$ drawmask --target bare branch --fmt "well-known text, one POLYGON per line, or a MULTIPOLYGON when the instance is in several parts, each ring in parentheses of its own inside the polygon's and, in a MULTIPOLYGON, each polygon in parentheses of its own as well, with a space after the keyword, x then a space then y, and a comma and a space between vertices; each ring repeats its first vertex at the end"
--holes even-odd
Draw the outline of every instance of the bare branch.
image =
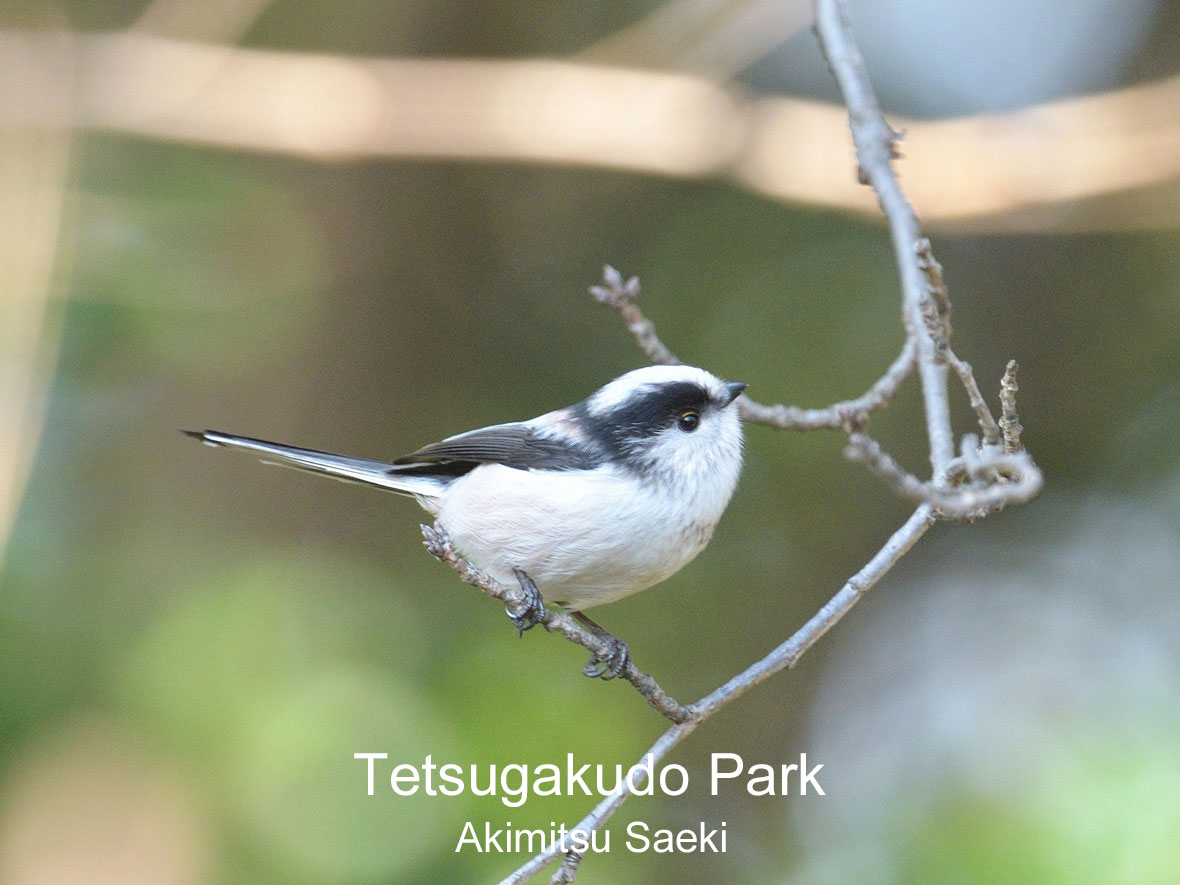
POLYGON ((935 259, 929 239, 924 237, 919 239, 915 246, 919 266, 927 278, 927 298, 923 305, 923 314, 929 333, 934 341, 938 355, 956 374, 968 395, 970 406, 976 413, 985 444, 998 445, 1000 441, 1000 431, 974 377, 972 367, 954 353, 950 345, 952 330, 950 321, 951 303, 941 264, 935 259))
POLYGON ((878 551, 811 619, 767 656, 689 707, 696 717, 704 719, 748 690, 776 673, 789 668, 849 611, 863 595, 873 588, 914 545, 937 520, 930 504, 923 504, 898 528, 878 551))
POLYGON ((936 314, 939 318, 943 337, 948 340, 951 336, 950 315, 951 307, 948 288, 945 283, 942 265, 933 257, 932 244, 928 238, 922 237, 914 244, 920 267, 928 279, 927 292, 933 301, 936 314))
POLYGON ((916 339, 919 375, 921 379, 930 449, 930 461, 936 475, 940 475, 954 455, 953 435, 950 423, 946 381, 946 367, 937 360, 936 343, 926 328, 922 303, 928 299, 924 273, 918 258, 918 244, 922 238, 914 211, 901 189, 892 166, 897 136, 882 116, 861 56, 852 36, 843 4, 837 0, 816 0, 817 34, 846 103, 860 171, 876 192, 887 221, 901 278, 904 314, 909 334, 916 339))
POLYGON ((639 278, 633 275, 624 282, 620 272, 611 265, 605 265, 603 274, 604 286, 591 286, 589 291, 597 300, 617 310, 623 317, 629 330, 642 350, 653 363, 673 365, 683 363, 656 335, 654 324, 641 312, 636 303, 640 290, 639 278))
POLYGON ((969 404, 976 414, 985 445, 999 445, 1001 440, 1001 431, 981 392, 970 364, 962 360, 948 347, 944 355, 946 362, 959 379, 968 395, 969 404))
MULTIPOLYGON (((778 672, 789 668, 851 609, 913 546, 935 522, 931 506, 925 503, 917 509, 903 525, 899 527, 873 558, 861 569, 804 625, 769 654, 688 708, 692 715, 690 719, 672 726, 643 754, 624 779, 622 789, 605 797, 592 811, 570 829, 588 832, 601 829, 635 790, 644 785, 648 767, 642 764, 650 758, 651 768, 706 719, 752 688, 778 672)), ((556 841, 501 881, 500 885, 517 885, 535 876, 562 853, 560 843, 556 841)))
MULTIPOLYGON (((510 608, 520 607, 527 599, 520 587, 506 586, 477 569, 456 552, 444 527, 437 523, 433 526, 421 525, 425 547, 431 554, 454 570, 463 582, 475 587, 510 608)), ((691 716, 690 711, 665 693, 653 677, 637 669, 633 662, 629 660, 619 675, 631 683, 653 708, 674 722, 683 722, 691 716)), ((551 608, 547 608, 540 621, 547 631, 558 633, 570 641, 582 646, 596 656, 608 655, 612 648, 605 640, 588 629, 568 614, 551 608)))
POLYGON ((899 495, 916 502, 922 502, 930 499, 930 486, 903 468, 887 453, 883 450, 877 441, 862 433, 852 433, 844 453, 849 459, 863 463, 880 476, 899 495))
POLYGON ((969 365, 956 357, 950 347, 949 301, 940 265, 933 257, 928 240, 920 235, 917 219, 898 182, 892 166, 896 135, 884 120, 850 30, 842 0, 817 0, 817 33, 849 109, 850 125, 862 175, 877 193, 890 230, 901 278, 905 319, 909 336, 916 342, 934 481, 918 488, 867 438, 851 441, 852 454, 861 456, 903 494, 934 503, 944 518, 973 518, 1008 504, 1027 500, 1038 492, 1043 481, 1038 467, 1024 453, 996 451, 1001 433, 982 396, 969 365), (963 383, 984 434, 985 447, 964 446, 965 455, 955 461, 946 380, 946 366, 952 366, 963 383), (948 493, 944 486, 954 476, 960 486, 948 493))
POLYGON ((738 402, 741 415, 744 420, 786 430, 840 429, 850 432, 862 428, 867 424, 870 414, 886 407, 902 384, 912 371, 915 363, 916 347, 912 339, 907 339, 899 355, 883 376, 876 381, 865 394, 855 399, 839 402, 824 408, 811 409, 782 405, 764 405, 743 395, 738 402))
POLYGON ((932 498, 940 517, 953 520, 980 518, 1011 504, 1025 503, 1037 495, 1043 486, 1043 475, 1027 452, 1006 453, 998 446, 973 448, 975 441, 971 440, 965 449, 970 448, 970 453, 951 462, 948 466, 947 475, 957 485, 950 491, 940 488, 935 489, 932 498))
MULTIPOLYGON (((779 404, 769 405, 758 402, 745 395, 738 400, 739 410, 744 420, 786 430, 841 429, 848 431, 863 428, 871 413, 885 407, 913 369, 916 349, 912 341, 907 339, 898 357, 882 377, 862 396, 818 409, 807 409, 779 404)), ((600 302, 619 311, 640 348, 653 363, 678 364, 682 362, 658 337, 654 324, 636 305, 641 286, 636 276, 624 280, 620 272, 610 265, 605 265, 603 277, 604 285, 592 285, 588 291, 600 302)))
POLYGON ((912 501, 934 505, 938 517, 952 520, 980 518, 1009 504, 1023 503, 1036 495, 1042 486, 1042 475, 1026 452, 1004 452, 997 446, 979 447, 976 438, 965 437, 960 457, 949 462, 946 474, 953 486, 949 488, 920 480, 906 471, 871 438, 864 434, 853 433, 844 452, 850 458, 864 463, 885 480, 896 493, 912 501))
POLYGON ((934 345, 934 353, 939 360, 945 360, 950 347, 950 340, 952 333, 950 318, 951 306, 940 263, 934 258, 930 240, 922 236, 913 244, 918 267, 926 278, 926 285, 920 301, 921 315, 924 322, 926 331, 934 345))

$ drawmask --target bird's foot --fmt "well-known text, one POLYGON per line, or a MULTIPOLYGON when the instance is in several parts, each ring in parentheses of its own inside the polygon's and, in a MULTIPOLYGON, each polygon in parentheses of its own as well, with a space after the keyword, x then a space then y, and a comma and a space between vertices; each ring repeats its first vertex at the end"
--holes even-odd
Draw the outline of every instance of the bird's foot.
POLYGON ((629 650, 624 642, 608 632, 581 612, 572 612, 573 616, 589 629, 606 644, 606 649, 601 653, 594 653, 582 671, 589 678, 614 679, 624 671, 630 661, 629 650))
POLYGON ((540 592, 530 577, 523 570, 514 568, 514 572, 525 598, 519 606, 505 606, 506 613, 520 635, 542 622, 546 612, 540 592))

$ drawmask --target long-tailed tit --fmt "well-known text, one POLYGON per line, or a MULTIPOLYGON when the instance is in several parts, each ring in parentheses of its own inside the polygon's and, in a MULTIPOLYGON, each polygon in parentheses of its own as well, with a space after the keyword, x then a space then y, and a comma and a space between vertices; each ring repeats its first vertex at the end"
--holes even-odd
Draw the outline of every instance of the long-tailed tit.
POLYGON ((736 486, 741 466, 742 433, 735 401, 746 384, 722 381, 703 369, 680 365, 643 367, 613 380, 584 401, 523 422, 494 425, 453 436, 387 463, 310 450, 210 430, 184 432, 206 443, 256 452, 266 461, 411 495, 446 528, 457 550, 477 568, 500 582, 519 581, 529 603, 509 614, 519 630, 530 628, 545 614, 541 599, 571 611, 609 642, 610 655, 592 658, 585 674, 612 678, 627 665, 627 647, 581 614, 583 609, 617 600, 658 583, 682 568, 706 546, 736 486))

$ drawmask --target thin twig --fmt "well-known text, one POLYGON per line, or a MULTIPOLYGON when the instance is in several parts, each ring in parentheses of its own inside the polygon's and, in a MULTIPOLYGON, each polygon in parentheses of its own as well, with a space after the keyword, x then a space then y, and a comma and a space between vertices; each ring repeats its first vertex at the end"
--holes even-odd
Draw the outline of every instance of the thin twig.
MULTIPOLYGON (((525 602, 525 594, 519 587, 507 586, 480 571, 456 552, 444 527, 437 523, 433 526, 421 525, 425 547, 431 554, 454 570, 463 582, 479 589, 487 595, 502 602, 510 608, 517 608, 525 602)), ((691 716, 690 712, 664 691, 652 676, 640 671, 630 659, 619 675, 632 684, 651 706, 673 722, 683 722, 691 716)), ((612 649, 608 643, 566 613, 547 607, 540 621, 547 631, 558 633, 568 640, 582 646, 596 656, 607 656, 612 649)))
POLYGON ((641 312, 636 303, 640 290, 639 278, 634 275, 625 281, 619 271, 612 266, 606 264, 603 274, 604 286, 591 286, 589 291, 599 301, 617 310, 623 317, 629 330, 643 351, 654 364, 677 365, 683 363, 656 335, 653 323, 641 312))
MULTIPOLYGON (((848 431, 864 428, 871 413, 885 407, 913 369, 916 349, 912 339, 908 337, 894 363, 862 396, 818 409, 808 409, 780 404, 764 404, 744 395, 737 401, 743 420, 785 430, 841 429, 848 431)), ((610 265, 605 265, 603 275, 603 285, 592 285, 589 290, 596 300, 619 311, 640 348, 653 363, 678 364, 682 362, 660 339, 651 320, 638 307, 637 300, 640 290, 639 278, 633 276, 624 280, 620 272, 610 265)))
POLYGON ((1023 428, 1019 421, 1016 405, 1016 395, 1018 388, 1016 377, 1018 367, 1015 360, 1010 360, 1006 367, 1001 383, 1000 399, 1002 412, 1000 422, 1005 452, 1013 453, 1022 451, 1021 436, 1023 428))
POLYGON ((807 409, 779 404, 767 405, 755 401, 744 395, 738 401, 740 413, 743 420, 785 430, 839 429, 848 432, 863 429, 872 413, 886 407, 913 369, 915 362, 916 347, 912 339, 907 339, 900 353, 888 370, 861 397, 836 403, 823 408, 807 409))
POLYGON ((974 375, 972 366, 958 357, 948 346, 944 354, 945 360, 962 384, 968 396, 969 404, 976 414, 985 445, 999 445, 1001 441, 1001 431, 982 394, 974 375))
POLYGON ((921 314, 928 334, 934 346, 934 352, 938 360, 948 362, 955 358, 950 349, 952 330, 950 319, 951 307, 949 292, 946 286, 941 264, 934 257, 930 240, 921 236, 914 245, 914 249, 917 265, 925 277, 926 283, 920 302, 921 314))
POLYGON ((949 488, 922 481, 904 469, 869 436, 854 432, 844 453, 850 458, 864 463, 885 480, 898 495, 915 502, 933 504, 937 517, 951 520, 978 519, 1009 504, 1023 503, 1035 496, 1041 488, 1040 472, 1025 452, 1005 452, 997 446, 978 447, 975 440, 970 440, 962 455, 948 463, 946 475, 955 484, 949 488))
POLYGON ((902 558, 936 521, 931 504, 921 504, 891 536, 872 558, 844 584, 842 588, 807 622, 789 638, 768 655, 689 707, 695 717, 705 718, 748 690, 778 672, 790 668, 868 592, 902 558))
POLYGON ((929 495, 929 485, 904 469, 887 453, 883 450, 878 442, 864 433, 852 433, 844 453, 849 459, 863 463, 880 476, 900 496, 919 502, 927 500, 929 495))
POLYGON ((930 240, 922 236, 915 244, 915 251, 918 261, 918 265, 927 278, 927 292, 932 300, 933 312, 937 316, 941 330, 938 334, 948 342, 952 334, 950 320, 951 304, 948 289, 945 282, 942 265, 934 257, 930 240))
POLYGON ((922 236, 915 245, 918 265, 927 278, 927 298, 923 304, 923 315, 939 356, 955 373, 967 393, 970 406, 976 413, 985 445, 998 445, 1000 441, 1000 430, 981 392, 970 365, 955 354, 950 344, 952 329, 950 321, 951 303, 941 264, 935 259, 929 239, 922 236))

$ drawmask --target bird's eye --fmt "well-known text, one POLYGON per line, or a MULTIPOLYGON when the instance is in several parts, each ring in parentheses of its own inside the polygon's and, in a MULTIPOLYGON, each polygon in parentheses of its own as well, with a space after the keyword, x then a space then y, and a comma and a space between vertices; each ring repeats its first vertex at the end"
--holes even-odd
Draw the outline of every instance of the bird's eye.
POLYGON ((681 430, 685 432, 690 432, 694 431, 699 427, 701 419, 698 412, 692 410, 688 410, 681 413, 678 420, 678 425, 681 430))

